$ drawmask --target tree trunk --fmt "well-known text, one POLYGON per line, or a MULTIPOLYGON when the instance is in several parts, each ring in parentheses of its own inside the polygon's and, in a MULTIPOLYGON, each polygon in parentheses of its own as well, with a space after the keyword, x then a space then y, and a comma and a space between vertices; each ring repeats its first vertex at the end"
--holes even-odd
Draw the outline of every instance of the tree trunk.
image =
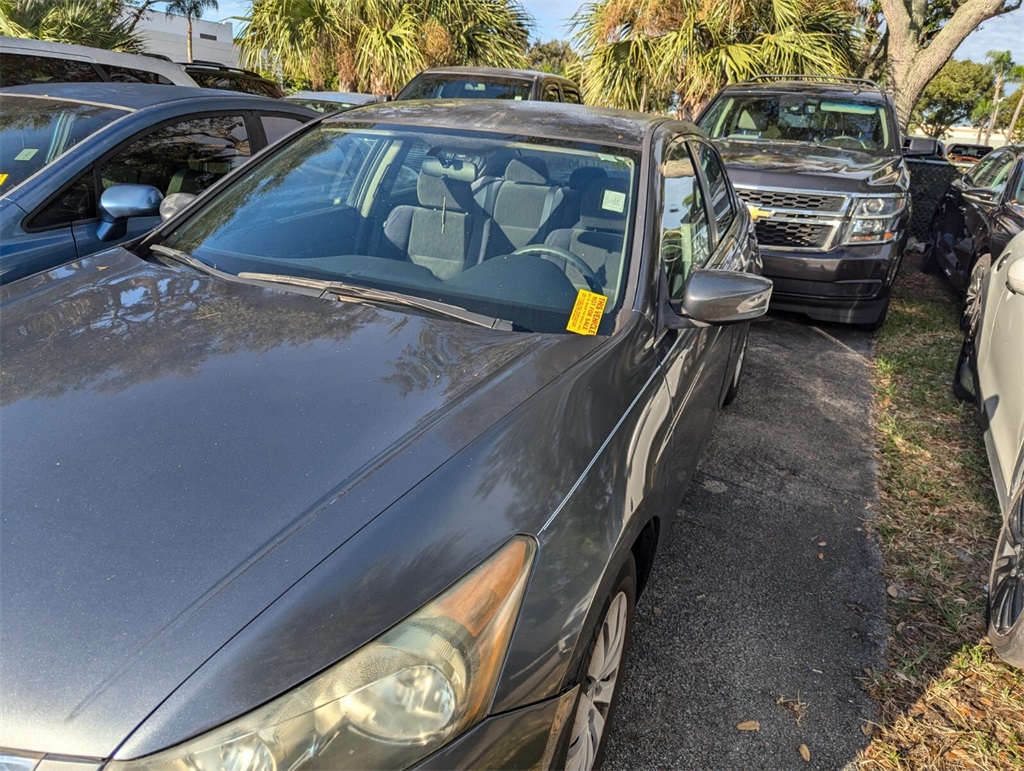
POLYGON ((993 110, 987 128, 985 135, 985 145, 989 144, 992 132, 995 126, 998 115, 1001 89, 1003 81, 1003 75, 999 74, 996 80, 993 101, 993 110))
POLYGON ((929 38, 922 35, 929 5, 928 0, 879 0, 886 21, 888 41, 887 73, 889 89, 893 95, 901 128, 905 131, 908 127, 912 111, 925 87, 952 55, 962 41, 983 21, 1019 8, 1022 0, 965 0, 957 6, 955 12, 935 35, 929 38))
POLYGON ((1014 136, 1014 131, 1021 113, 1022 107, 1024 104, 1024 84, 1021 84, 1021 86, 1018 90, 1020 91, 1020 98, 1018 99, 1016 107, 1012 117, 1007 135, 1007 140, 1012 143, 1014 136))
POLYGON ((191 17, 187 17, 187 58, 189 63, 193 62, 193 44, 192 37, 193 27, 191 17))

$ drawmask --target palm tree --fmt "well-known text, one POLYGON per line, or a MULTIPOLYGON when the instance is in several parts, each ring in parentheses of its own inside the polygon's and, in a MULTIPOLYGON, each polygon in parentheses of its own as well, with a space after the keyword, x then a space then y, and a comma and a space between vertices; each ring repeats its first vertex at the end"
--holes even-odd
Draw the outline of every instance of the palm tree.
POLYGON ((988 144, 998 116, 1001 91, 1004 84, 1015 68, 1011 51, 989 51, 986 55, 990 62, 990 67, 996 77, 994 88, 994 94, 992 102, 993 108, 985 133, 984 144, 988 144))
POLYGON ((585 57, 581 76, 588 99, 614 106, 644 109, 644 87, 629 81, 630 70, 636 67, 650 88, 674 92, 680 112, 693 114, 722 86, 764 72, 795 74, 848 75, 851 70, 853 43, 853 15, 846 0, 697 0, 603 0, 585 6, 574 19, 574 27, 582 31, 575 38, 585 57))
POLYGON ((134 33, 134 23, 130 18, 122 16, 123 3, 118 0, 0 0, 0 33, 7 36, 33 38, 88 46, 132 53, 141 53, 144 49, 142 38, 134 33))
POLYGON ((218 10, 218 0, 170 0, 165 7, 165 13, 169 16, 174 15, 185 16, 187 23, 187 58, 189 62, 193 62, 193 47, 192 36, 194 19, 200 19, 206 10, 218 10))
POLYGON ((523 66, 530 18, 516 0, 292 0, 255 0, 239 42, 245 64, 256 68, 278 70, 288 79, 308 81, 317 89, 336 79, 339 90, 394 93, 423 67, 444 64, 486 64, 496 66, 523 66))

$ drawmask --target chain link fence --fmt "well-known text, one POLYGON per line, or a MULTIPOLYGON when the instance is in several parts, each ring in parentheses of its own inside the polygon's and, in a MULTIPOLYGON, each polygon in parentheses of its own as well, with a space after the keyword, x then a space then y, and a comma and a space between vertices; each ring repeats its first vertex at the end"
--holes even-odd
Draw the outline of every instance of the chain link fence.
POLYGON ((922 242, 926 241, 929 233, 931 221, 938 203, 949 184, 961 171, 946 160, 931 158, 906 158, 910 181, 910 194, 912 206, 912 215, 910 227, 912 237, 922 242))

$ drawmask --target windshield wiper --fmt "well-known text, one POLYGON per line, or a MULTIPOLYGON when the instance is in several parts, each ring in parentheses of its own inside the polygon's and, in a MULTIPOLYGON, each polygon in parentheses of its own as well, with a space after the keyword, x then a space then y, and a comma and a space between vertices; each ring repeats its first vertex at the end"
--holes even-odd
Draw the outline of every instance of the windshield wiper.
POLYGON ((413 308, 426 311, 438 315, 493 329, 512 331, 512 324, 505 320, 473 312, 459 306, 391 291, 348 284, 341 282, 286 275, 251 272, 240 272, 237 277, 246 280, 288 285, 311 289, 336 296, 340 299, 354 299, 413 308))
POLYGON ((154 244, 149 246, 150 251, 165 257, 170 258, 185 265, 208 275, 222 275, 210 266, 195 258, 188 253, 177 249, 160 244, 154 244))

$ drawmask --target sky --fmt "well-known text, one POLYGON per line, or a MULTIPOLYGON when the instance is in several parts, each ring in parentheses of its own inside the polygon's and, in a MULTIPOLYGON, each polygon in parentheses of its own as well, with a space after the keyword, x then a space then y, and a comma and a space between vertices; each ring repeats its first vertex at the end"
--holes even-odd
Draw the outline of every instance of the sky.
MULTIPOLYGON (((986 22, 967 38, 954 55, 957 59, 970 59, 981 62, 989 50, 1011 51, 1015 62, 1024 64, 1024 7, 1014 12, 986 22)), ((583 3, 578 0, 521 0, 525 8, 533 17, 536 23, 532 38, 544 41, 555 39, 567 39, 569 35, 568 21, 583 3)), ((250 3, 236 0, 219 0, 219 11, 208 11, 204 16, 207 20, 220 21, 232 16, 242 16, 250 8, 250 3)))

